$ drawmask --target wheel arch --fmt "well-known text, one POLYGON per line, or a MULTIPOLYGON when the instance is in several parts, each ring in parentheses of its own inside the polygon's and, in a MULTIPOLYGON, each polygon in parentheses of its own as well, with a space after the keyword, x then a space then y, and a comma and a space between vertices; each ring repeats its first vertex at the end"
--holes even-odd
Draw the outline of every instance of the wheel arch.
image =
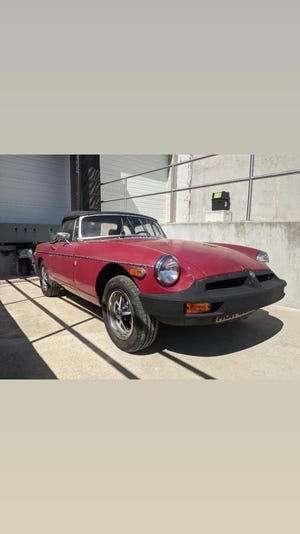
POLYGON ((116 276, 121 275, 127 276, 130 279, 135 283, 133 279, 125 268, 119 264, 114 263, 110 263, 103 268, 98 275, 96 282, 96 292, 98 296, 100 303, 101 303, 105 286, 110 279, 116 276))
POLYGON ((40 269, 41 263, 45 261, 43 257, 41 256, 39 256, 37 261, 37 265, 38 269, 40 269))

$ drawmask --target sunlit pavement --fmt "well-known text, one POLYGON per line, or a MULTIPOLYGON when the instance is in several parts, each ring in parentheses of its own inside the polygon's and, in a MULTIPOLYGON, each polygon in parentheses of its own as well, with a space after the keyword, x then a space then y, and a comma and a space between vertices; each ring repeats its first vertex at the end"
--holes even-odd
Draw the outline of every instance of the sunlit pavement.
POLYGON ((282 306, 273 305, 257 312, 246 320, 214 326, 200 327, 173 327, 161 325, 157 339, 149 349, 138 354, 127 354, 118 349, 110 340, 101 317, 101 310, 66 292, 59 298, 46 298, 42 294, 37 277, 0 280, 0 378, 79 379, 265 379, 300 379, 300 311, 282 306))

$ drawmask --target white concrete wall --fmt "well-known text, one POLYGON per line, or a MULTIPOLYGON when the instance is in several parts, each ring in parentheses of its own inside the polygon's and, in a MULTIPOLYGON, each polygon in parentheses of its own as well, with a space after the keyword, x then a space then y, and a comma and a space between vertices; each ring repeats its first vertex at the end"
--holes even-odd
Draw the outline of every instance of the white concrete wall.
MULTIPOLYGON (((300 173, 295 175, 275 177, 253 182, 253 192, 251 220, 256 221, 300 221, 300 173)), ((206 212, 211 211, 211 193, 224 190, 230 192, 231 203, 232 221, 245 221, 247 208, 248 182, 242 183, 231 183, 220 186, 212 186, 202 189, 195 189, 191 191, 177 194, 176 211, 176 222, 206 222, 206 212)), ((220 181, 249 177, 250 155, 233 155, 220 155, 177 167, 177 186, 180 187, 210 184, 220 181)), ((254 176, 269 173, 300 169, 300 155, 269 155, 255 154, 254 169, 254 176)), ((189 159, 190 155, 180 155, 183 159, 189 159)), ((200 157, 193 153, 192 157, 200 157)))
POLYGON ((267 251, 270 257, 270 267, 279 277, 283 278, 287 281, 286 296, 279 304, 296 308, 300 308, 300 222, 243 222, 233 223, 183 223, 163 224, 162 226, 168 237, 196 241, 224 242, 249 246, 267 251))
MULTIPOLYGON (((175 205, 176 221, 185 221, 189 220, 190 214, 190 205, 191 193, 190 189, 185 191, 182 191, 175 194, 175 205)), ((176 168, 176 179, 175 188, 185 188, 191 186, 192 168, 193 168, 191 164, 181 165, 176 168)), ((188 154, 180 154, 177 159, 177 163, 188 161, 192 156, 188 154)))

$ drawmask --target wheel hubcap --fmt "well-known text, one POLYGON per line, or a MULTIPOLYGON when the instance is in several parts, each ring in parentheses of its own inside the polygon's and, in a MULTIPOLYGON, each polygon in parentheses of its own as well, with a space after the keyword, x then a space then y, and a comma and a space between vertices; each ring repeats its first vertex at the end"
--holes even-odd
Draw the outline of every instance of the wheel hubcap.
POLYGON ((48 274, 45 268, 43 267, 42 266, 41 275, 41 283, 43 291, 47 291, 48 285, 48 274))
POLYGON ((130 301, 126 293, 120 290, 116 290, 110 295, 107 307, 107 314, 110 325, 114 332, 119 338, 123 339, 127 339, 131 334, 133 330, 132 306, 130 301))

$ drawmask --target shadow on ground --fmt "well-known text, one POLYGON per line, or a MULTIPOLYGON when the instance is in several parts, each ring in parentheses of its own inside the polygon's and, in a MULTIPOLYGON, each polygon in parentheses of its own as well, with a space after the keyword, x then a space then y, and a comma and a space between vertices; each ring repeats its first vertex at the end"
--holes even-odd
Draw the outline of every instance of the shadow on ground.
POLYGON ((103 320, 102 317, 102 308, 79 297, 74 294, 63 289, 60 298, 67 301, 69 304, 79 309, 83 309, 84 311, 89 312, 90 315, 96 317, 101 320, 103 320))
POLYGON ((264 310, 259 310, 246 319, 242 319, 238 321, 219 325, 174 327, 161 324, 157 338, 153 345, 139 354, 146 354, 156 352, 160 352, 165 349, 176 353, 185 354, 190 356, 211 357, 224 355, 241 351, 257 345, 275 336, 283 328, 283 322, 270 314, 264 310))
MULTIPOLYGON (((275 336, 283 328, 283 322, 270 314, 264 310, 259 310, 246 319, 241 319, 234 322, 217 325, 203 326, 183 326, 183 327, 160 324, 158 335, 156 341, 149 348, 137 353, 138 356, 151 354, 156 352, 161 353, 164 349, 177 353, 189 356, 210 357, 219 356, 237 352, 257 345, 275 336)), ((83 308, 91 314, 102 320, 102 309, 66 291, 61 294, 67 298, 69 303, 73 306, 83 308)))
MULTIPOLYGON (((33 298, 20 288, 14 282, 7 280, 7 283, 13 287, 24 297, 41 311, 59 324, 62 328, 62 329, 71 334, 77 339, 83 343, 99 356, 125 376, 130 379, 138 379, 140 378, 133 373, 116 360, 78 332, 71 326, 70 326, 63 320, 54 313, 50 311, 47 307, 33 298)), ((72 305, 86 311, 92 316, 98 315, 91 311, 89 304, 88 305, 81 306, 81 299, 78 300, 76 296, 72 301, 72 305)), ((30 280, 26 281, 36 286, 37 284, 30 280)), ((96 306, 97 312, 100 309, 96 306)), ((63 298, 63 293, 60 297, 63 298)), ((42 336, 44 338, 49 336, 42 336)), ((70 304, 70 301, 66 301, 70 304)))
POLYGON ((55 379, 56 376, 42 359, 14 320, 6 310, 0 301, 1 332, 0 333, 0 379, 55 379))

